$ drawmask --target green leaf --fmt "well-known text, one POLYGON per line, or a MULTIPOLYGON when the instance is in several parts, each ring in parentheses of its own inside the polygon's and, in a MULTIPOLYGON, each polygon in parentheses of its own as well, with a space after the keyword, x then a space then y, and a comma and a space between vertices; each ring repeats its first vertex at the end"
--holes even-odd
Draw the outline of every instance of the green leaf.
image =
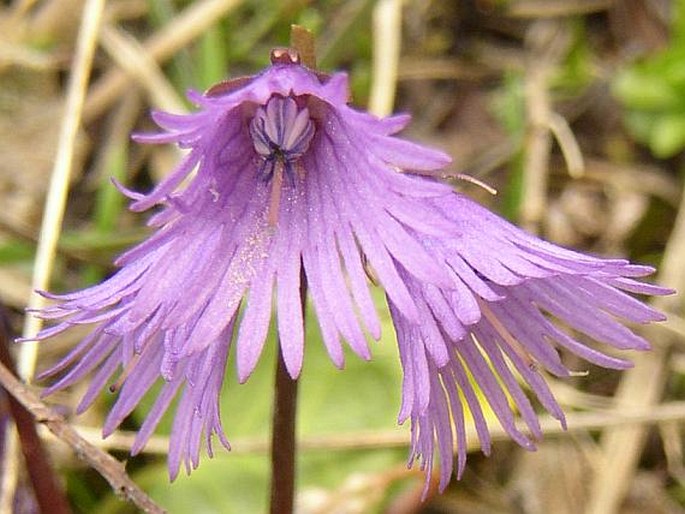
POLYGON ((636 69, 628 69, 618 75, 613 85, 613 93, 628 107, 635 110, 642 110, 659 111, 679 108, 683 107, 683 98, 671 84, 658 75, 636 69))
POLYGON ((0 263, 5 264, 20 262, 29 262, 34 258, 35 252, 35 247, 31 244, 25 242, 9 240, 0 244, 0 263))
POLYGON ((679 152, 685 147, 685 113, 678 113, 668 116, 663 116, 656 119, 650 135, 649 144, 652 151, 657 157, 664 158, 672 157, 679 152))

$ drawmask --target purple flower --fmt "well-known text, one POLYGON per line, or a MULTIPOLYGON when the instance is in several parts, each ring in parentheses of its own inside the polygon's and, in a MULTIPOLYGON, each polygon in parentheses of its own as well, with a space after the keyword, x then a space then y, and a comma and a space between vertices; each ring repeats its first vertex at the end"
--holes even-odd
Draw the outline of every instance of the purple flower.
POLYGON ((470 407, 483 450, 489 452, 488 430, 474 388, 476 383, 506 430, 522 445, 531 449, 533 443, 515 427, 509 396, 536 438, 540 433, 536 415, 524 391, 524 381, 547 410, 563 422, 563 415, 540 374, 541 369, 562 377, 569 375, 556 350, 561 347, 603 367, 626 368, 629 362, 596 351, 552 323, 550 316, 598 341, 620 349, 647 349, 648 343, 623 326, 624 321, 644 323, 663 319, 662 315, 624 293, 667 294, 668 290, 633 280, 653 272, 651 268, 586 256, 556 247, 524 233, 438 181, 422 175, 444 168, 451 160, 444 154, 394 137, 409 121, 408 115, 380 119, 349 107, 346 74, 321 75, 301 66, 286 52, 273 55, 273 65, 257 76, 221 84, 205 94, 189 93, 199 110, 191 115, 152 114, 165 133, 136 137, 144 143, 175 143, 190 151, 174 171, 148 195, 129 192, 133 211, 161 208, 148 222, 157 232, 115 261, 121 270, 103 283, 68 295, 48 295, 58 301, 39 315, 60 322, 39 334, 44 340, 76 324, 95 324, 94 331, 43 377, 57 377, 45 394, 63 389, 92 373, 90 385, 77 411, 86 409, 105 386, 121 391, 105 422, 104 435, 110 434, 133 410, 142 397, 161 376, 163 385, 135 440, 131 453, 140 452, 175 395, 181 395, 171 435, 169 468, 173 479, 182 461, 188 471, 197 466, 203 437, 211 456, 212 433, 228 448, 219 416, 219 396, 230 346, 235 345, 239 381, 247 381, 259 358, 274 313, 285 364, 292 378, 299 376, 303 358, 304 333, 300 300, 301 276, 304 272, 328 354, 336 366, 343 367, 342 339, 363 359, 371 358, 366 334, 378 340, 382 328, 366 280, 370 267, 385 290, 398 337, 404 380, 400 422, 411 418, 413 458, 430 472, 437 442, 443 488, 451 477, 455 442, 459 475, 466 459, 463 401, 470 407))
POLYGON ((629 296, 626 292, 648 295, 670 294, 672 290, 634 280, 654 272, 652 267, 635 265, 620 259, 599 259, 567 250, 543 241, 518 229, 461 195, 453 194, 446 198, 428 200, 436 215, 451 220, 454 229, 452 238, 442 238, 416 234, 423 246, 448 266, 452 274, 452 285, 447 288, 420 281, 404 270, 400 272, 419 312, 420 323, 408 317, 389 299, 390 310, 396 329, 404 374, 403 399, 399 421, 411 419, 412 433, 410 463, 417 459, 430 475, 436 442, 440 464, 440 489, 446 487, 453 470, 453 447, 457 448, 457 477, 462 475, 466 460, 466 434, 463 402, 468 406, 483 452, 490 454, 490 439, 486 421, 475 388, 485 397, 500 423, 513 440, 525 448, 535 450, 534 442, 515 427, 512 402, 535 439, 542 436, 536 413, 524 389, 529 389, 543 407, 565 427, 564 414, 551 393, 540 371, 564 378, 571 374, 560 358, 558 349, 564 349, 592 363, 606 368, 623 369, 631 367, 630 361, 608 355, 581 342, 573 333, 577 332, 615 349, 649 350, 649 343, 624 326, 624 322, 646 323, 665 320, 663 314, 629 296), (558 320, 573 331, 561 330, 550 318, 558 320))

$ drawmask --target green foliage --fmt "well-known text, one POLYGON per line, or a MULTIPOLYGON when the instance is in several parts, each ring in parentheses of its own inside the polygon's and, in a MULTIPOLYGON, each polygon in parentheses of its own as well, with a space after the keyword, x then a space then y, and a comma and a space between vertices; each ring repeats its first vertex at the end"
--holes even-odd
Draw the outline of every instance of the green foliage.
POLYGON ((625 119, 627 127, 636 140, 647 145, 656 157, 667 158, 679 153, 685 146, 685 9, 682 2, 676 2, 675 14, 672 27, 672 37, 669 47, 658 53, 646 57, 621 71, 613 82, 613 92, 626 108, 625 119))
POLYGON ((25 242, 12 240, 9 240, 0 244, 0 264, 6 265, 18 262, 29 262, 34 258, 35 250, 33 246, 25 242))
MULTIPOLYGON (((508 180, 501 193, 500 213, 512 221, 517 220, 523 199, 523 181, 525 157, 524 151, 527 122, 525 88, 525 70, 506 72, 499 87, 493 96, 491 107, 493 114, 508 135, 515 149, 509 163, 508 180)), ((553 68, 549 82, 550 93, 555 99, 576 96, 591 83, 592 76, 591 72, 592 52, 588 44, 585 24, 579 19, 569 21, 572 39, 568 51, 562 60, 553 68)))
POLYGON ((517 220, 522 198, 523 166, 523 143, 525 132, 525 106, 523 74, 511 72, 505 75, 501 85, 496 92, 491 103, 491 110, 496 118, 508 134, 516 147, 516 151, 510 162, 508 178, 508 182, 502 192, 502 202, 500 206, 500 212, 510 220, 517 220))
POLYGON ((636 64, 620 73, 614 83, 614 92, 626 108, 626 123, 633 136, 639 141, 646 144, 657 157, 666 158, 675 155, 685 146, 685 44, 682 48, 672 47, 663 53, 636 64))
MULTIPOLYGON (((202 90, 227 77, 251 73, 267 64, 270 48, 288 45, 291 23, 301 24, 317 35, 319 67, 323 70, 337 69, 343 62, 362 78, 351 84, 356 102, 362 104, 368 89, 369 62, 371 51, 370 24, 371 13, 374 3, 370 0, 362 0, 348 4, 332 1, 318 2, 312 5, 296 0, 254 0, 244 2, 232 12, 231 16, 210 28, 197 43, 176 53, 165 68, 168 78, 180 95, 184 96, 187 89, 192 88, 202 90), (330 17, 332 12, 338 14, 334 18, 335 22, 326 24, 325 13, 330 17), (229 62, 232 69, 230 74, 228 68, 229 62)), ((147 0, 149 25, 154 28, 161 28, 179 14, 190 2, 175 2, 171 0, 147 0)))
POLYGON ((567 54, 561 64, 556 69, 551 81, 552 90, 558 95, 576 95, 586 87, 592 80, 592 71, 593 52, 589 45, 586 27, 581 19, 575 19, 571 21, 572 42, 567 54))

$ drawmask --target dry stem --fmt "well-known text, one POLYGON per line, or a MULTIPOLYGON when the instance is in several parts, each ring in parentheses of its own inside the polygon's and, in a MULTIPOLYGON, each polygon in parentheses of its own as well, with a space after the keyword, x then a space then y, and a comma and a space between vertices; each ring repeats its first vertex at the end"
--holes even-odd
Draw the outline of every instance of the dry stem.
MULTIPOLYGON (((610 514, 618 512, 622 501, 631 485, 644 444, 647 433, 646 427, 642 426, 615 428, 604 433, 602 439, 603 462, 593 482, 586 512, 590 514, 610 514)), ((635 367, 625 372, 615 398, 618 414, 624 409, 647 409, 654 408, 662 394, 666 379, 666 364, 673 338, 665 336, 664 332, 653 329, 648 332, 654 336, 653 342, 657 343, 652 351, 634 358, 635 367)), ((682 291, 685 286, 685 268, 682 263, 682 257, 685 253, 685 202, 682 202, 675 225, 666 249, 659 277, 661 282, 682 291)), ((670 311, 679 312, 682 307, 682 302, 680 294, 668 297, 659 297, 653 302, 655 306, 666 312, 670 311)))
POLYGON ((17 400, 35 417, 36 421, 45 425, 58 438, 70 446, 78 457, 82 459, 103 476, 117 493, 133 503, 145 512, 154 513, 162 513, 167 512, 159 506, 143 491, 134 483, 126 473, 123 464, 108 454, 91 444, 83 438, 67 423, 63 417, 44 404, 27 386, 19 381, 4 365, 0 363, 0 382, 5 390, 17 400))
MULTIPOLYGON (((148 39, 143 45, 148 58, 160 63, 170 58, 178 51, 200 35, 220 18, 240 5, 241 0, 206 0, 193 3, 177 17, 148 39)), ((105 74, 92 88, 88 96, 84 110, 84 120, 86 124, 96 118, 124 93, 129 85, 131 78, 125 71, 114 69, 105 74)))
MULTIPOLYGON (((65 112, 59 138, 55 163, 51 177, 36 255, 32 284, 33 292, 28 303, 28 308, 39 309, 44 305, 44 298, 35 291, 48 289, 48 287, 64 212, 77 135, 80 124, 82 107, 89 78, 102 14, 104 7, 104 0, 89 0, 85 6, 78 38, 73 70, 68 85, 65 112)), ((8 446, 3 459, 0 510, 7 508, 7 504, 14 495, 17 476, 18 448, 16 432, 11 425, 7 431, 8 446)), ((17 366, 19 375, 23 380, 30 381, 34 373, 37 354, 37 342, 23 344, 17 366)), ((32 316, 26 316, 23 335, 29 338, 35 336, 42 326, 42 321, 32 316)))
POLYGON ((372 73, 373 79, 369 102, 369 111, 378 116, 386 116, 391 114, 394 105, 399 63, 401 40, 402 12, 402 0, 380 0, 375 7, 373 14, 373 69, 372 73))

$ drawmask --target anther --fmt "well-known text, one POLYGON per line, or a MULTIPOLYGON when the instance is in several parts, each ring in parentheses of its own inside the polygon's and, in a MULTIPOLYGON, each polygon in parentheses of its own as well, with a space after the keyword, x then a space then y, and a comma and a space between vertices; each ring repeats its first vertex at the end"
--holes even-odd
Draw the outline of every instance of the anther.
POLYGON ((537 371, 537 362, 527 349, 512 335, 492 311, 486 302, 485 302, 479 298, 476 298, 482 313, 502 339, 506 345, 510 347, 517 356, 522 359, 522 360, 531 371, 537 371))
POLYGON ((263 106, 259 107, 252 120, 249 128, 255 151, 262 160, 257 170, 258 177, 266 182, 271 181, 271 194, 267 217, 270 225, 275 226, 277 222, 284 176, 293 187, 297 178, 303 179, 305 171, 297 162, 308 150, 315 133, 315 128, 306 107, 301 109, 294 98, 275 95, 263 106))
POLYGON ((141 354, 136 353, 128 363, 114 384, 110 385, 108 389, 111 393, 115 393, 119 391, 130 374, 131 372, 136 366, 140 360, 141 354))

